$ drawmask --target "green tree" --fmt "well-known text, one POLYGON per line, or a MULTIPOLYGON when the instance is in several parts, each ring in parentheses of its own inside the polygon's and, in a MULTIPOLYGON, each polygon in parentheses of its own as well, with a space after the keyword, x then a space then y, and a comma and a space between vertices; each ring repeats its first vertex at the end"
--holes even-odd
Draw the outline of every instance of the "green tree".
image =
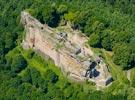
POLYGON ((57 10, 59 14, 64 15, 62 14, 67 13, 68 9, 66 5, 61 4, 61 6, 60 4, 57 10))
POLYGON ((14 46, 14 44, 13 35, 11 33, 7 32, 6 34, 5 32, 5 49, 9 50, 10 49, 14 46))
POLYGON ((23 56, 21 55, 17 55, 13 58, 11 66, 11 70, 16 73, 20 72, 22 70, 27 67, 27 62, 23 56))
POLYGON ((112 45, 110 37, 110 34, 107 32, 103 32, 102 34, 102 38, 101 43, 102 47, 106 49, 107 50, 112 50, 112 46, 110 45, 112 45))
POLYGON ((69 98, 72 97, 72 96, 74 92, 75 91, 73 86, 71 86, 73 85, 69 86, 65 89, 64 90, 65 97, 69 98))
POLYGON ((46 81, 47 80, 48 82, 55 83, 58 81, 58 77, 52 70, 48 69, 44 75, 46 81))
POLYGON ((68 14, 64 14, 65 21, 66 20, 72 22, 74 21, 75 17, 75 13, 71 12, 66 13, 68 14))
POLYGON ((101 46, 100 42, 101 44, 100 39, 100 38, 98 34, 94 33, 92 34, 91 34, 88 42, 90 46, 95 47, 100 47, 101 46))
POLYGON ((30 70, 32 81, 32 85, 33 85, 38 88, 39 87, 38 80, 40 80, 41 76, 39 71, 36 70, 38 69, 32 68, 30 70))
POLYGON ((60 88, 55 85, 51 84, 49 84, 49 92, 47 93, 48 99, 62 100, 65 99, 63 92, 60 90, 60 88))
POLYGON ((120 44, 116 45, 113 49, 114 53, 113 58, 114 63, 118 65, 121 65, 123 69, 126 69, 131 67, 129 63, 130 54, 128 46, 125 44, 120 44))
POLYGON ((32 83, 32 81, 31 72, 29 68, 27 68, 26 67, 25 72, 22 77, 22 81, 25 82, 32 83))

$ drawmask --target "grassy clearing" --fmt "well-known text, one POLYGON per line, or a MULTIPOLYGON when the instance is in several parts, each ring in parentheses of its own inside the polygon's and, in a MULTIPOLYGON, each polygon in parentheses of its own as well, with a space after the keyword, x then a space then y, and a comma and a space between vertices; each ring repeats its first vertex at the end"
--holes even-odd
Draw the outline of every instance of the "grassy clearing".
POLYGON ((109 88, 105 88, 104 91, 106 93, 112 93, 114 95, 118 95, 116 94, 121 93, 121 91, 124 91, 129 88, 127 87, 131 87, 129 85, 129 80, 128 80, 126 75, 125 73, 121 68, 121 66, 115 65, 112 60, 112 52, 105 51, 104 49, 94 48, 91 49, 95 52, 96 55, 100 55, 104 58, 104 62, 108 65, 109 70, 114 80, 111 84, 111 85, 107 87, 109 88))
POLYGON ((20 47, 18 47, 19 50, 26 60, 27 60, 28 64, 29 67, 33 67, 37 69, 41 74, 45 72, 46 71, 45 66, 46 68, 45 64, 40 62, 35 58, 34 57, 30 59, 31 58, 28 58, 29 53, 33 50, 24 50, 20 47))
MULTIPOLYGON (((45 73, 47 69, 51 69, 53 71, 59 76, 59 81, 56 83, 57 87, 58 85, 61 89, 67 81, 68 81, 62 73, 60 69, 56 66, 55 65, 51 60, 47 60, 42 58, 39 54, 35 54, 32 58, 29 58, 29 54, 33 51, 31 49, 27 50, 25 50, 20 47, 16 47, 15 50, 13 50, 10 54, 10 56, 15 54, 15 51, 18 51, 18 53, 21 53, 27 61, 28 63, 28 67, 32 67, 37 69, 41 74, 41 75, 45 75, 43 74, 45 73)), ((25 73, 25 69, 18 74, 18 75, 23 76, 25 73)))
MULTIPOLYGON (((106 90, 103 92, 108 93, 112 93, 113 95, 117 95, 118 93, 122 93, 121 92, 126 90, 127 88, 128 90, 129 84, 129 80, 128 80, 126 75, 123 70, 122 70, 120 66, 114 64, 112 60, 112 52, 105 51, 104 49, 94 48, 91 49, 98 55, 101 55, 104 59, 105 63, 108 64, 108 67, 111 74, 114 80, 111 85, 107 88, 103 89, 106 90)), ((123 95, 125 93, 124 91, 123 95)))
POLYGON ((119 82, 120 83, 128 84, 129 82, 126 75, 122 69, 121 70, 121 66, 119 66, 113 63, 112 58, 112 52, 109 52, 103 49, 96 48, 92 48, 93 51, 98 55, 99 55, 103 56, 104 60, 106 63, 107 65, 108 63, 108 67, 112 75, 114 80, 119 82))
MULTIPOLYGON (((53 71, 59 76, 59 81, 55 84, 61 88, 63 88, 64 84, 69 81, 73 83, 71 84, 77 84, 67 79, 66 76, 64 76, 60 69, 61 68, 59 68, 50 60, 43 59, 39 54, 35 54, 32 58, 29 58, 30 53, 33 52, 31 49, 27 50, 25 50, 20 47, 16 47, 16 48, 12 50, 9 54, 10 58, 11 57, 15 54, 17 54, 21 53, 28 62, 28 67, 33 67, 37 69, 41 74, 42 76, 46 71, 47 69, 51 69, 53 71)), ((109 53, 106 51, 102 49, 96 49, 92 48, 92 49, 97 55, 99 54, 103 56, 105 60, 105 61, 108 65, 111 73, 115 81, 112 83, 111 87, 115 87, 116 84, 121 84, 120 86, 120 88, 122 84, 127 84, 129 82, 127 78, 126 77, 125 73, 119 68, 121 67, 116 65, 112 62, 112 58, 111 53, 109 53)), ((87 92, 90 88, 93 88, 94 90, 94 86, 90 84, 85 84, 84 82, 83 87, 87 92)), ((25 69, 18 74, 20 75, 24 75, 25 73, 25 69)), ((111 89, 108 91, 112 91, 111 89)))
POLYGON ((109 54, 111 53, 109 53, 103 49, 101 50, 104 58, 106 62, 109 66, 109 68, 114 79, 120 81, 118 82, 128 84, 129 82, 125 73, 123 72, 125 71, 122 71, 121 67, 117 65, 114 64, 112 60, 112 56, 109 54))
MULTIPOLYGON (((30 48, 29 50, 25 50, 20 47, 16 47, 15 50, 16 51, 18 51, 18 53, 21 53, 27 61, 28 63, 28 67, 32 67, 37 69, 41 74, 41 76, 42 74, 43 76, 47 69, 50 69, 54 72, 59 76, 59 80, 56 84, 56 86, 60 87, 62 90, 67 82, 69 82, 73 84, 71 85, 77 88, 78 88, 78 84, 82 86, 85 90, 86 91, 90 91, 90 89, 94 89, 93 90, 97 88, 91 83, 84 83, 86 82, 81 83, 77 83, 73 81, 66 78, 66 75, 63 74, 59 67, 55 66, 55 64, 50 60, 43 59, 40 55, 41 54, 33 54, 35 55, 31 58, 29 58, 29 54, 30 56, 31 52, 33 52, 30 48)), ((25 69, 18 74, 18 75, 22 76, 26 74, 25 73, 26 70, 25 69)), ((16 52, 12 53, 14 52, 11 53, 13 54, 16 52)))

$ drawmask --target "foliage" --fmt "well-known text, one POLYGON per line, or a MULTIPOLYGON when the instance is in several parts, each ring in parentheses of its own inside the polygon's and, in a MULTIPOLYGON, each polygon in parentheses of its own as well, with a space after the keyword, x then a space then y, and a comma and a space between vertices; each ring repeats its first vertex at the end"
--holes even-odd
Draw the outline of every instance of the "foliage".
POLYGON ((98 34, 95 33, 91 35, 88 43, 92 46, 95 47, 100 47, 100 38, 98 34))
POLYGON ((60 4, 57 10, 59 14, 64 15, 62 14, 67 13, 68 9, 67 6, 62 4, 61 6, 60 4))
MULTIPOLYGON (((85 84, 84 85, 70 82, 65 79, 65 77, 62 78, 61 76, 56 74, 55 71, 56 66, 49 61, 46 60, 45 59, 43 64, 48 67, 44 67, 45 71, 46 72, 43 72, 37 68, 39 68, 42 66, 36 67, 31 64, 33 63, 28 63, 27 67, 20 72, 18 72, 19 74, 15 76, 12 77, 10 72, 13 70, 9 70, 1 71, 0 73, 1 77, 1 81, 0 83, 1 87, 0 87, 2 94, 1 92, 0 98, 7 99, 15 99, 19 99, 21 98, 22 100, 26 99, 26 97, 30 99, 40 99, 44 97, 44 98, 51 99, 56 99, 60 100, 67 99, 76 99, 82 100, 83 98, 87 98, 85 99, 88 100, 91 98, 92 98, 95 100, 100 99, 98 98, 102 99, 106 98, 106 94, 108 98, 122 98, 127 94, 120 96, 122 95, 118 95, 114 97, 113 96, 112 94, 107 95, 107 94, 101 91, 98 91, 93 88, 91 84, 87 83, 87 91, 86 93, 86 88, 84 88, 85 84), (60 84, 62 81, 63 85, 60 84), (102 95, 104 94, 105 96, 102 95), (6 94, 6 98, 5 96, 6 94)), ((43 65, 41 64, 43 61, 39 55, 38 57, 36 53, 30 58, 29 59, 28 53, 31 53, 30 50, 25 51, 19 48, 15 48, 15 49, 9 52, 8 56, 13 55, 11 54, 16 53, 16 56, 24 56, 25 59, 30 62, 34 60, 32 59, 36 59, 34 61, 41 63, 37 65, 43 65), (17 51, 19 52, 14 52, 17 51)), ((120 88, 121 92, 123 88, 120 88)), ((132 97, 133 96, 129 97, 132 98, 132 97)), ((116 92, 116 87, 115 90, 116 92)))
POLYGON ((27 68, 27 62, 22 55, 17 55, 17 57, 16 55, 12 61, 11 68, 11 70, 16 73, 17 73, 24 69, 26 66, 27 68))
POLYGON ((46 77, 46 80, 52 83, 56 83, 58 81, 58 77, 53 71, 48 69, 44 75, 49 77, 46 77))
POLYGON ((72 12, 68 12, 68 13, 64 15, 65 20, 72 22, 73 22, 73 21, 75 18, 75 14, 72 12))
POLYGON ((131 69, 131 84, 134 88, 135 86, 135 68, 131 69))
MULTIPOLYGON (((52 27, 58 27, 60 20, 70 21, 73 29, 78 29, 80 30, 89 37, 89 45, 95 47, 103 48, 113 52, 113 59, 115 64, 120 65, 124 69, 129 69, 135 66, 135 8, 135 4, 134 0, 76 0, 39 0, 0 0, 0 77, 0 95, 0 99, 5 100, 13 99, 24 100, 29 99, 31 100, 47 98, 48 99, 56 99, 60 100, 69 99, 73 100, 77 99, 80 100, 85 98, 87 100, 91 99, 95 100, 99 99, 108 100, 114 100, 112 99, 121 100, 133 100, 135 95, 134 82, 134 69, 131 76, 131 87, 128 83, 128 89, 126 85, 128 82, 122 72, 118 67, 111 63, 111 68, 113 76, 115 77, 116 83, 110 87, 108 87, 108 91, 98 91, 94 89, 91 85, 87 88, 87 93, 85 89, 84 90, 85 84, 83 87, 79 84, 72 83, 68 81, 63 76, 51 60, 44 60, 32 51, 26 51, 20 50, 16 46, 20 45, 23 38, 24 33, 24 29, 20 23, 20 17, 21 11, 26 10, 39 20, 42 24, 47 24, 52 27)), ((111 61, 111 59, 108 60, 111 61)))
POLYGON ((128 69, 134 66, 134 65, 131 64, 135 61, 131 61, 134 60, 129 58, 133 58, 130 56, 134 56, 133 55, 130 50, 131 50, 128 45, 124 44, 119 44, 115 46, 114 49, 114 54, 113 59, 115 63, 122 66, 124 70, 125 69, 128 69))

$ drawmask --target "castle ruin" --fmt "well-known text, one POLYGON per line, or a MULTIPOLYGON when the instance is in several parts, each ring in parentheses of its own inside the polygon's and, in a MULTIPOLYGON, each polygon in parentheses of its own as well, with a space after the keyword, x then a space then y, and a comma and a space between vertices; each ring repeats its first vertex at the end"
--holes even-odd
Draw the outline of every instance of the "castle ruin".
POLYGON ((26 35, 22 43, 24 49, 32 48, 36 51, 40 51, 41 53, 50 57, 54 62, 62 71, 62 72, 66 73, 69 78, 78 81, 86 81, 84 80, 92 81, 96 83, 96 86, 103 87, 107 86, 112 80, 112 78, 105 63, 104 63, 102 58, 95 56, 93 52, 89 47, 85 45, 88 39, 84 36, 82 35, 65 32, 57 31, 52 28, 51 28, 46 25, 41 24, 38 20, 33 17, 28 13, 24 11, 21 14, 21 22, 23 25, 25 29, 26 33, 26 35))

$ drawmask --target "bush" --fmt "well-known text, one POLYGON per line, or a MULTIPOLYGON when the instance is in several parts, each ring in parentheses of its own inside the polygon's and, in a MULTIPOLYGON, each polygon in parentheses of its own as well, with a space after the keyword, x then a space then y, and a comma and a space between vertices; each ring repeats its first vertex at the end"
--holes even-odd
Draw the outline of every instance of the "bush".
POLYGON ((27 57, 28 59, 32 59, 33 55, 34 57, 35 52, 30 49, 28 52, 27 57))
POLYGON ((100 47, 101 46, 100 42, 100 38, 98 34, 94 33, 90 36, 90 37, 88 42, 90 46, 95 47, 100 47))
POLYGON ((46 80, 52 83, 56 83, 58 81, 58 77, 52 70, 48 69, 44 75, 46 80))
POLYGON ((22 77, 22 81, 25 82, 32 83, 31 72, 29 68, 26 68, 25 72, 22 77))
POLYGON ((118 65, 122 66, 122 69, 128 69, 132 67, 133 67, 131 63, 132 61, 133 60, 128 58, 131 58, 132 55, 135 55, 131 53, 131 50, 130 50, 128 45, 124 43, 122 44, 117 44, 113 49, 114 53, 113 58, 114 63, 118 65))
POLYGON ((23 56, 21 55, 17 55, 13 58, 11 66, 11 70, 16 73, 18 73, 22 70, 27 67, 27 62, 23 56))

